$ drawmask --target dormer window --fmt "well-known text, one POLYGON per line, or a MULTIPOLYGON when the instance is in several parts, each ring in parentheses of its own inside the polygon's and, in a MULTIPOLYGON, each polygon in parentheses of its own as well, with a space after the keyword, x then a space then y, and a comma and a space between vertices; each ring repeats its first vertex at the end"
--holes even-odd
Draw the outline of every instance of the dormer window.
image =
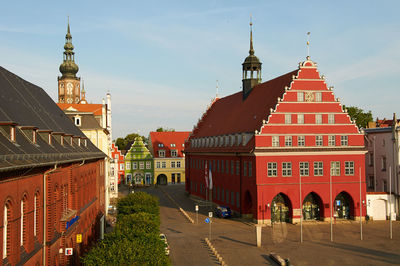
POLYGON ((10 140, 11 142, 15 142, 16 140, 16 135, 15 126, 10 126, 10 140))
POLYGON ((173 143, 169 146, 174 147, 175 147, 177 146, 173 143))
POLYGON ((171 150, 171 157, 177 157, 177 153, 178 155, 177 151, 178 150, 171 150))
POLYGON ((160 144, 159 142, 158 147, 164 147, 164 146, 161 142, 160 144))
POLYGON ((32 141, 35 145, 37 142, 37 130, 34 129, 32 133, 32 141))
POLYGON ((76 126, 81 126, 81 116, 74 116, 74 122, 76 126))
POLYGON ((165 157, 165 150, 160 150, 158 151, 159 157, 165 157))

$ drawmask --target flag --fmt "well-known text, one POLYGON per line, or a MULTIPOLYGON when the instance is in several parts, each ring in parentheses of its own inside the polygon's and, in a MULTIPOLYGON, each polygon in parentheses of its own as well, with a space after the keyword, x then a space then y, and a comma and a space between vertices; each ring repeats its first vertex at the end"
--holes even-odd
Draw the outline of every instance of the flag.
POLYGON ((207 189, 208 187, 208 169, 207 160, 205 163, 205 183, 207 189))
POLYGON ((209 170, 209 189, 212 190, 213 189, 213 185, 212 176, 211 167, 209 170))

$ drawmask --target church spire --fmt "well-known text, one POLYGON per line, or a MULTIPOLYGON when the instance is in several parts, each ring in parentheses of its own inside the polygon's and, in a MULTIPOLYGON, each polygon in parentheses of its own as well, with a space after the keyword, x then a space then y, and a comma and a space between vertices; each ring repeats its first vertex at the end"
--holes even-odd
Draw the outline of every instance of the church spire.
POLYGON ((77 64, 75 63, 74 58, 74 47, 72 43, 72 36, 70 32, 70 28, 69 19, 68 17, 67 35, 66 33, 63 57, 63 63, 61 64, 59 69, 62 74, 62 78, 67 77, 72 78, 76 78, 76 73, 78 72, 79 68, 77 64))
POLYGON ((262 63, 260 61, 254 54, 252 31, 253 22, 252 24, 252 19, 250 16, 250 47, 249 54, 246 58, 242 65, 243 72, 242 81, 243 99, 246 99, 255 85, 261 83, 261 67, 262 63))

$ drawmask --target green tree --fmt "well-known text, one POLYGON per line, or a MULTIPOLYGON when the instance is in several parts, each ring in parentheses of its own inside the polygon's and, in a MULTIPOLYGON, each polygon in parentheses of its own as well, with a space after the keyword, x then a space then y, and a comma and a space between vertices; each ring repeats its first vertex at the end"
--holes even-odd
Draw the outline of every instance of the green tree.
POLYGON ((160 127, 156 129, 156 132, 173 132, 176 130, 172 128, 166 128, 160 127))
POLYGON ((347 108, 347 112, 352 119, 356 121, 357 126, 361 128, 361 127, 366 128, 368 124, 368 122, 372 122, 373 120, 372 112, 370 110, 367 112, 366 112, 360 108, 351 106, 347 107, 348 106, 343 106, 346 110, 347 108))
POLYGON ((125 138, 117 138, 115 141, 115 145, 118 146, 119 150, 125 150, 129 149, 128 144, 134 142, 135 138, 140 136, 143 139, 144 143, 148 143, 148 139, 147 138, 136 133, 133 133, 126 135, 125 138))

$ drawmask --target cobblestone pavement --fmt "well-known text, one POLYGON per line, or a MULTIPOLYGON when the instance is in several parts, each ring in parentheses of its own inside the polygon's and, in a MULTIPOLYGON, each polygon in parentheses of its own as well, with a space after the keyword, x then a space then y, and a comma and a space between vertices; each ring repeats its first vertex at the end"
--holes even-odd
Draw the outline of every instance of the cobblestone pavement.
MULTIPOLYGON (((303 243, 300 243, 300 226, 283 223, 276 224, 272 227, 268 226, 262 228, 262 247, 257 249, 254 223, 237 218, 231 219, 222 219, 214 218, 211 227, 211 242, 228 265, 275 265, 268 257, 271 251, 278 254, 283 258, 289 258, 292 265, 400 265, 400 221, 393 222, 393 239, 389 239, 389 221, 376 221, 363 224, 363 240, 360 240, 360 223, 355 221, 333 224, 333 242, 330 241, 330 224, 321 222, 303 222, 303 243)), ((161 216, 162 221, 161 230, 167 235, 171 248, 171 258, 173 265, 214 265, 219 264, 202 240, 209 235, 209 225, 204 222, 209 210, 207 206, 200 206, 198 217, 198 224, 191 224, 164 195, 162 191, 167 193, 196 221, 195 204, 201 202, 186 195, 184 189, 184 185, 170 185, 157 188, 147 188, 146 191, 160 198, 161 216)))

